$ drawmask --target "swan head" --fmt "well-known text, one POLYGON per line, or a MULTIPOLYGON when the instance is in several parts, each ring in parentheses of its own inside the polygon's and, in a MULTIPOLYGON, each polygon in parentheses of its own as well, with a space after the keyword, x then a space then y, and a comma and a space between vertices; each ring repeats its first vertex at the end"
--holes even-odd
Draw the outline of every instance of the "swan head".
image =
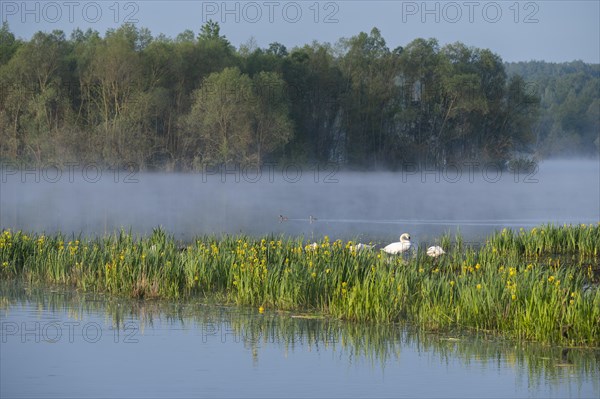
POLYGON ((410 242, 410 235, 407 233, 403 233, 400 237, 400 242, 410 242))

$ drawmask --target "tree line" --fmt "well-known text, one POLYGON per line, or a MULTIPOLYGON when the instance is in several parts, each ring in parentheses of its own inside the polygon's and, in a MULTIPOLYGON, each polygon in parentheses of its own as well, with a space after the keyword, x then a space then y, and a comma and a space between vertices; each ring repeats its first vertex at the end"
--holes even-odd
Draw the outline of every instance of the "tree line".
MULTIPOLYGON (((133 162, 145 169, 192 170, 207 165, 239 164, 252 165, 281 161, 333 163, 360 168, 378 167, 395 168, 407 161, 439 166, 464 160, 505 162, 520 154, 532 154, 540 142, 552 142, 552 133, 540 133, 541 126, 557 122, 569 132, 579 132, 580 125, 562 121, 560 113, 548 119, 538 93, 530 91, 521 71, 507 65, 490 50, 471 47, 459 42, 441 47, 436 39, 415 39, 404 47, 389 49, 377 28, 331 44, 315 42, 289 50, 277 41, 259 49, 252 39, 236 50, 221 33, 219 25, 209 20, 197 34, 187 29, 173 39, 127 24, 105 33, 104 38, 95 30, 74 30, 68 39, 62 31, 38 32, 28 41, 16 39, 5 22, 0 33, 0 159, 27 163, 89 161, 107 163, 133 162)), ((583 106, 577 99, 582 91, 592 96, 587 88, 573 93, 575 108, 583 106)))
POLYGON ((540 61, 509 63, 505 65, 508 74, 518 74, 530 83, 530 90, 540 97, 540 117, 534 126, 535 140, 535 148, 540 157, 584 155, 598 155, 600 146, 600 64, 588 64, 578 61, 557 64, 540 61))

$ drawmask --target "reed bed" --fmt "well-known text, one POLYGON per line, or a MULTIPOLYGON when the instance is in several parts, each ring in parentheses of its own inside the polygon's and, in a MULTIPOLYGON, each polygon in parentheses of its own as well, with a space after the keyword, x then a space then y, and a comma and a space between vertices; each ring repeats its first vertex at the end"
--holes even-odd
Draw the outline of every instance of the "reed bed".
POLYGON ((430 258, 421 250, 414 256, 389 256, 379 251, 353 251, 352 242, 330 241, 326 236, 314 248, 300 238, 231 236, 201 238, 183 248, 160 228, 147 237, 139 238, 125 232, 93 239, 57 234, 51 236, 4 230, 0 237, 0 275, 3 280, 20 279, 32 284, 60 284, 73 286, 80 290, 143 298, 209 297, 224 302, 251 306, 261 310, 297 310, 320 313, 342 319, 391 323, 407 322, 428 330, 473 330, 504 334, 508 337, 567 345, 600 347, 600 290, 598 278, 598 255, 600 244, 600 224, 572 226, 542 226, 526 231, 504 230, 490 236, 480 250, 466 246, 460 237, 440 239, 448 253, 439 259, 430 258))

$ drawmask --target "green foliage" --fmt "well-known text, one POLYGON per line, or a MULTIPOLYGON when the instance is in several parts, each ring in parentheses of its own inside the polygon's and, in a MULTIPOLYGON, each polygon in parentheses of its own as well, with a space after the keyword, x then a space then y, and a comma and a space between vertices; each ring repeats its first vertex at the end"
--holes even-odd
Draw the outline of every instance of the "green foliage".
MULTIPOLYGON (((53 145, 60 131, 71 118, 72 111, 70 107, 67 88, 63 82, 68 79, 69 68, 66 57, 70 49, 62 31, 54 31, 49 34, 37 32, 29 42, 20 45, 8 62, 0 68, 0 86, 3 90, 0 94, 0 157, 19 159, 28 159, 40 162, 46 159, 43 155, 50 153, 53 158, 62 155, 53 145)), ((3 32, 2 39, 9 37, 10 45, 10 34, 3 32)), ((7 27, 3 24, 3 31, 7 27)))
POLYGON ((270 43, 269 47, 266 51, 267 54, 273 55, 280 58, 286 57, 288 56, 288 52, 286 47, 282 44, 277 42, 272 42, 274 43, 270 43))
POLYGON ((201 88, 194 92, 191 112, 183 118, 182 125, 187 133, 185 143, 187 148, 195 148, 201 150, 191 155, 195 162, 206 164, 254 163, 260 166, 264 156, 278 149, 288 142, 292 133, 292 127, 288 117, 288 103, 283 80, 274 72, 261 72, 252 79, 237 68, 225 68, 222 72, 210 74, 203 82, 201 88))
POLYGON ((212 20, 208 20, 201 28, 201 30, 198 36, 198 41, 226 41, 225 37, 220 35, 220 27, 217 23, 212 20))
POLYGON ((17 50, 20 44, 15 38, 14 34, 11 33, 9 29, 8 22, 4 21, 0 30, 0 66, 6 64, 11 58, 17 50))
POLYGON ((600 150, 599 132, 600 128, 600 101, 597 96, 600 91, 600 66, 587 64, 580 61, 560 64, 537 61, 510 63, 505 65, 509 74, 520 74, 528 85, 526 92, 540 96, 540 117, 535 130, 537 143, 536 149, 540 157, 583 155, 597 155, 600 150))
POLYGON ((299 239, 236 237, 201 237, 181 249, 173 238, 158 228, 151 236, 137 239, 124 232, 96 239, 76 237, 33 235, 5 230, 0 234, 0 276, 1 280, 20 279, 31 283, 71 285, 82 291, 99 292, 143 298, 160 298, 207 297, 231 303, 271 309, 289 309, 323 313, 335 318, 383 323, 404 321, 428 330, 465 329, 503 334, 509 337, 570 345, 600 346, 600 290, 597 266, 600 247, 600 225, 543 226, 527 231, 504 230, 489 238, 480 250, 462 247, 460 236, 452 246, 448 237, 441 238, 447 254, 434 260, 420 251, 415 258, 389 257, 378 251, 355 251, 352 242, 331 241, 326 237, 314 247, 299 239))
POLYGON ((28 163, 90 161, 109 163, 136 162, 141 168, 194 169, 201 163, 239 163, 259 165, 267 161, 333 162, 358 167, 398 167, 404 162, 439 165, 466 160, 504 163, 515 157, 530 154, 552 155, 564 151, 588 151, 598 148, 598 67, 579 63, 562 65, 538 63, 504 65, 499 56, 490 51, 455 43, 441 47, 435 39, 416 39, 405 46, 390 50, 377 27, 333 44, 315 42, 290 50, 276 41, 263 50, 252 41, 236 50, 222 33, 219 24, 209 20, 198 32, 184 31, 173 40, 161 35, 153 37, 147 29, 126 24, 101 36, 96 31, 75 30, 67 40, 62 32, 37 33, 27 42, 17 41, 5 23, 0 30, 0 158, 28 163), (223 103, 225 90, 229 92, 239 99, 223 103), (198 96, 214 83, 217 90, 207 96, 198 96), (532 79, 541 88, 537 92, 530 89, 532 79), (228 76, 234 78, 225 89, 224 80, 228 76))
POLYGON ((272 72, 266 72, 262 71, 253 77, 253 87, 256 99, 256 103, 252 114, 253 118, 253 143, 254 147, 253 156, 253 160, 258 166, 262 165, 264 158, 269 155, 280 149, 289 142, 293 134, 293 124, 289 117, 289 102, 287 86, 279 74, 272 72))

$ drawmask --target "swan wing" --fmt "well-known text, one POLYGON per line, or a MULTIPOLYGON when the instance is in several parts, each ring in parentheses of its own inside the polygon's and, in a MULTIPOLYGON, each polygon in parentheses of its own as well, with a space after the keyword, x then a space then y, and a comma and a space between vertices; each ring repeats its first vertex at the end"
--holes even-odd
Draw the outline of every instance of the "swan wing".
POLYGON ((432 246, 427 249, 427 255, 431 257, 437 257, 442 255, 446 253, 445 252, 440 246, 432 246))
POLYGON ((411 243, 409 242, 395 242, 390 244, 383 248, 383 251, 390 254, 397 254, 402 253, 410 249, 411 247, 411 243))

